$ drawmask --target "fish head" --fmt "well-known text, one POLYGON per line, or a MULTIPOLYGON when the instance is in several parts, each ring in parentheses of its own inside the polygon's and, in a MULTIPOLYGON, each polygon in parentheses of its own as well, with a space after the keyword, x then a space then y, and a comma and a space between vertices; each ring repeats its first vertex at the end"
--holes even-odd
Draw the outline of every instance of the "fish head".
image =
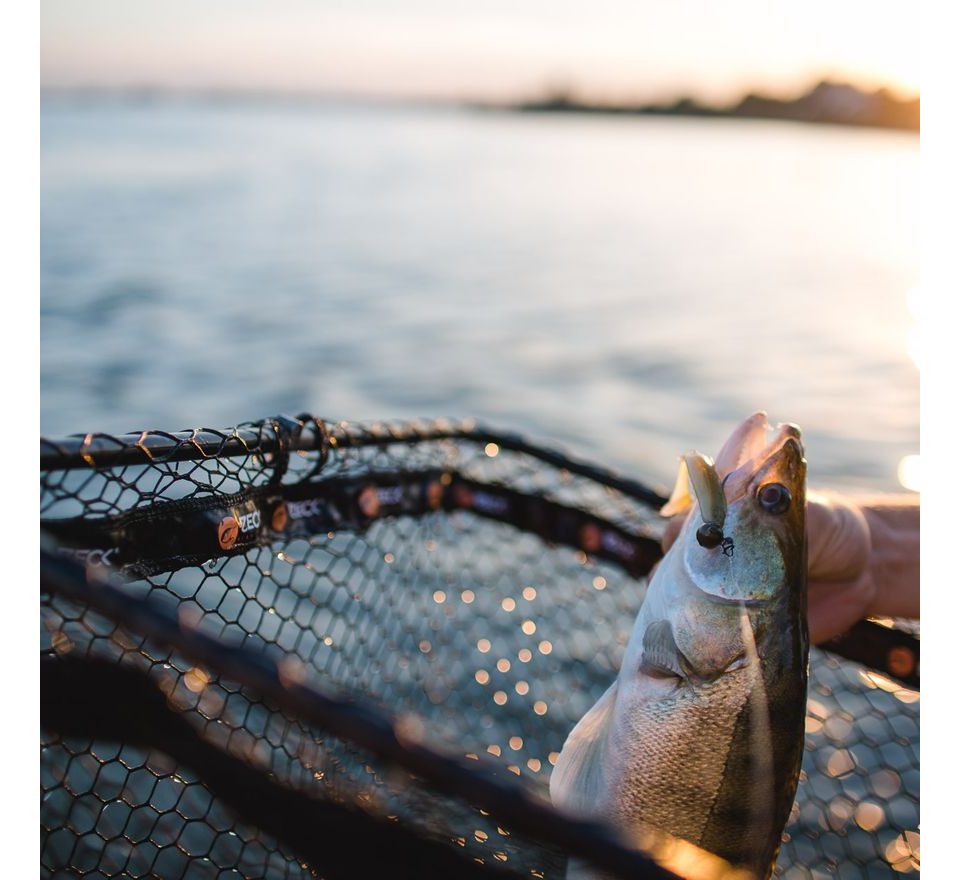
POLYGON ((691 488, 689 512, 676 544, 685 574, 699 590, 718 600, 754 605, 772 602, 795 585, 802 584, 805 551, 804 530, 806 467, 800 429, 793 424, 781 424, 774 430, 768 425, 765 413, 756 413, 744 421, 734 432, 714 462, 704 456, 684 456, 691 488))

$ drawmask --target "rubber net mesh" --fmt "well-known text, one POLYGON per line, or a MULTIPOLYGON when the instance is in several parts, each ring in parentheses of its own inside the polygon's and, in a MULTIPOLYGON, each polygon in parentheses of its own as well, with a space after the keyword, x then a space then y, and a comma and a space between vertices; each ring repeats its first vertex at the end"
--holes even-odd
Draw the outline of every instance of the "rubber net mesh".
MULTIPOLYGON (((137 462, 57 469, 58 446, 47 443, 41 479, 41 516, 46 525, 88 526, 95 537, 105 524, 123 521, 128 542, 142 540, 153 513, 172 501, 180 519, 160 518, 162 552, 149 545, 115 552, 94 537, 70 552, 90 569, 107 561, 126 574, 128 595, 162 601, 207 632, 256 652, 298 659, 310 681, 340 689, 417 724, 426 740, 500 774, 513 774, 542 795, 565 736, 613 680, 646 585, 618 557, 617 535, 656 536, 660 526, 649 507, 597 482, 492 443, 461 439, 433 440, 409 426, 335 426, 326 453, 263 451, 273 434, 265 422, 226 432, 96 438, 99 450, 144 450, 137 462), (271 523, 243 520, 256 537, 219 554, 177 539, 175 523, 205 516, 221 545, 232 540, 219 529, 220 501, 267 519, 271 492, 286 501, 271 523), (501 521, 506 503, 498 490, 539 498, 588 517, 572 523, 580 547, 501 521), (343 502, 320 511, 325 492, 343 502), (244 494, 252 491, 260 506, 243 508, 244 494), (597 532, 601 519, 620 531, 597 532)), ((321 799, 349 803, 462 851, 476 863, 512 869, 517 876, 562 877, 566 856, 560 850, 510 832, 495 816, 435 791, 356 748, 273 708, 256 695, 137 636, 88 608, 44 594, 41 602, 42 650, 59 658, 104 658, 145 671, 202 737, 283 785, 321 799)), ((314 877, 318 870, 262 830, 244 824, 208 788, 201 772, 179 766, 164 750, 44 731, 41 746, 41 870, 44 877, 314 877)), ((812 650, 804 770, 776 872, 786 878, 876 878, 919 871, 919 695, 864 668, 812 650)))

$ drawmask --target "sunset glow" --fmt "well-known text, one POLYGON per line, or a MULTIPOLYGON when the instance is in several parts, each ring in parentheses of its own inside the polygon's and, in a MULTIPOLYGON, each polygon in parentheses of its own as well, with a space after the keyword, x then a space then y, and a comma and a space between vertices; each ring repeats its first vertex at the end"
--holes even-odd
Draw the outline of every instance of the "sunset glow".
POLYGON ((279 7, 262 2, 227 3, 223 0, 197 5, 181 0, 145 5, 106 0, 95 5, 45 0, 41 18, 42 79, 44 86, 215 88, 321 92, 402 97, 507 99, 562 88, 600 99, 646 99, 687 93, 716 102, 731 100, 752 89, 789 96, 823 77, 847 81, 868 88, 888 87, 902 94, 917 93, 919 81, 915 32, 900 5, 851 2, 837 6, 820 0, 800 5, 774 5, 755 0, 716 4, 695 0, 673 4, 616 0, 559 5, 537 0, 518 5, 498 0, 482 5, 418 0, 401 5, 375 0, 362 4, 319 4, 296 0, 279 7))

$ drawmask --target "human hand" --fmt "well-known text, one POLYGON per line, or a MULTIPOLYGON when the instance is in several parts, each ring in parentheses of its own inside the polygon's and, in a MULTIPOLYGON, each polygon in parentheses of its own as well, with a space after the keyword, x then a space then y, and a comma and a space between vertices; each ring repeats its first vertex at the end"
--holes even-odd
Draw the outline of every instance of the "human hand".
POLYGON ((875 611, 878 587, 871 565, 871 530, 866 516, 860 506, 837 495, 823 495, 810 492, 807 499, 806 524, 808 551, 807 579, 808 601, 808 619, 811 643, 817 644, 844 632, 857 622, 875 611))

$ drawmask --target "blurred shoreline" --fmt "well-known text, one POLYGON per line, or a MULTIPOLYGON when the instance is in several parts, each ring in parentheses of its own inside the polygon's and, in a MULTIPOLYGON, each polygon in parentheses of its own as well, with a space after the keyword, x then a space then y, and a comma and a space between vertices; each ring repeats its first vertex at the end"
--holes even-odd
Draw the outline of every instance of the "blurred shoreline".
POLYGON ((837 83, 824 80, 796 98, 781 98, 750 92, 738 101, 727 105, 706 103, 692 97, 680 97, 672 101, 615 103, 577 96, 574 91, 556 90, 542 97, 519 101, 459 100, 313 91, 285 91, 235 88, 176 88, 148 85, 116 88, 99 86, 43 86, 40 98, 144 104, 168 101, 193 101, 216 104, 251 102, 284 105, 342 105, 378 108, 465 109, 474 111, 531 114, 573 114, 713 118, 787 121, 920 132, 920 97, 899 98, 886 88, 869 91, 847 83, 837 83))
POLYGON ((579 100, 567 93, 559 93, 544 99, 513 105, 509 108, 523 113, 593 113, 625 115, 687 116, 706 118, 764 119, 823 124, 857 126, 920 132, 920 97, 899 99, 886 89, 867 91, 850 84, 822 81, 807 92, 793 99, 783 99, 750 93, 734 104, 719 106, 701 103, 692 98, 684 97, 670 103, 612 105, 579 100))

